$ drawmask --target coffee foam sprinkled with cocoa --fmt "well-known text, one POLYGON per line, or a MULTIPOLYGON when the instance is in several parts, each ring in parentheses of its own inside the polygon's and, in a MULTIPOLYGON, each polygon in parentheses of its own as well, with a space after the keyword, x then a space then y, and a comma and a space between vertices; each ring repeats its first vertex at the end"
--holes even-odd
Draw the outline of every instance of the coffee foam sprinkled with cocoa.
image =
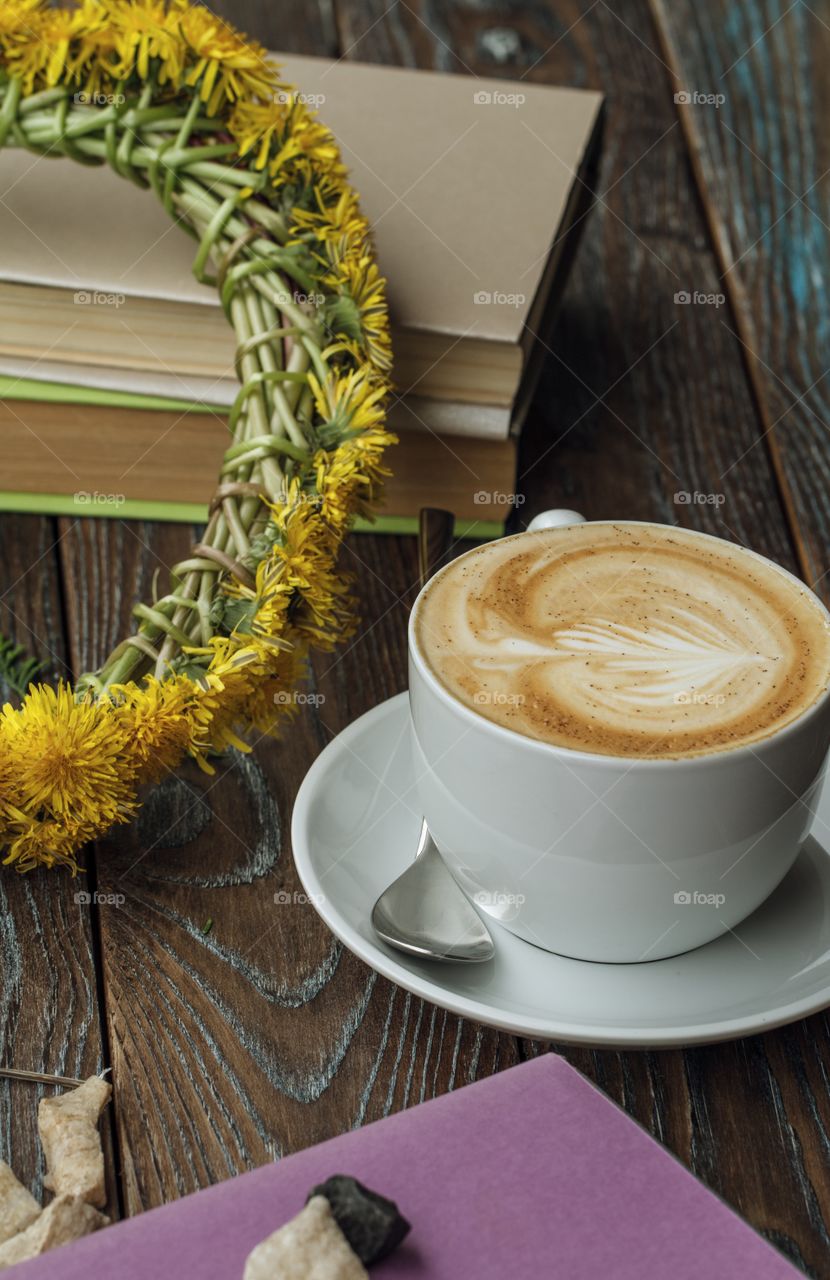
POLYGON ((823 609, 794 579, 731 543, 665 526, 602 523, 578 525, 503 539, 460 557, 429 585, 418 607, 415 631, 419 648, 440 682, 460 701, 494 722, 554 745, 618 756, 645 755, 661 758, 703 754, 761 740, 812 706, 830 680, 830 625, 823 609))

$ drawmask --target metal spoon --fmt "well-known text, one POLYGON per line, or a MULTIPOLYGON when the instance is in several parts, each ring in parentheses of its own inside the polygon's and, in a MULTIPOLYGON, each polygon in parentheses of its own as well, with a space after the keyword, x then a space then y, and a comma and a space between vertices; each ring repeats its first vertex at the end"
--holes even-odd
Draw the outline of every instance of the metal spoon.
MULTIPOLYGON (((415 860, 380 896, 374 906, 371 919, 375 931, 388 944, 402 951, 425 958, 466 962, 481 962, 491 959, 495 950, 491 935, 447 869, 424 820, 422 824, 415 860)), ((450 512, 425 507, 420 513, 419 536, 419 567, 422 586, 442 564, 452 543, 454 519, 450 512)))

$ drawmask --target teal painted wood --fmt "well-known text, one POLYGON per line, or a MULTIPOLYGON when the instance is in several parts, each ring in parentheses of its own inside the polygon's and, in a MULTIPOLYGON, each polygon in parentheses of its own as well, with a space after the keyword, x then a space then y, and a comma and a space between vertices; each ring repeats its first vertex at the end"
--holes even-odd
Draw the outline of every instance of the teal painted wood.
MULTIPOLYGON (((806 576, 827 598, 830 531, 830 455, 827 424, 830 411, 830 304, 827 285, 830 280, 830 146, 823 122, 827 113, 827 68, 830 57, 830 13, 825 5, 768 0, 751 5, 734 5, 722 0, 703 6, 654 0, 666 38, 666 56, 676 65, 679 84, 688 90, 722 95, 717 107, 691 105, 683 109, 709 195, 712 220, 721 244, 721 279, 733 289, 737 311, 721 321, 741 329, 758 387, 764 426, 798 536, 806 576)), ((749 461, 737 452, 732 475, 743 479, 749 461)))

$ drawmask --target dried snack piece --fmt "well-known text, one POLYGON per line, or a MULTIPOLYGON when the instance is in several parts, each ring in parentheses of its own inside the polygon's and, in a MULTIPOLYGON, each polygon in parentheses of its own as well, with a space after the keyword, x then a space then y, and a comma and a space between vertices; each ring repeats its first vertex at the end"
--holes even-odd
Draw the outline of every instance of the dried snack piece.
POLYGON ((18 1180, 8 1165, 0 1160, 0 1244, 13 1237, 26 1228, 37 1218, 41 1211, 41 1207, 38 1202, 18 1180))
POLYGON ((322 1196, 313 1196, 298 1215, 255 1247, 247 1258, 243 1280, 351 1280, 369 1280, 368 1273, 350 1246, 332 1215, 328 1201, 322 1196))
POLYGON ((98 1128, 98 1119, 112 1092, 110 1084, 101 1076, 92 1076, 75 1089, 60 1095, 41 1100, 38 1111, 38 1126, 45 1155, 48 1172, 43 1184, 59 1196, 72 1195, 80 1197, 89 1204, 102 1207, 106 1200, 103 1153, 98 1128))
POLYGON ((60 1245, 76 1240, 109 1223, 109 1219, 85 1202, 80 1196, 57 1196, 32 1224, 0 1246, 0 1270, 37 1256, 60 1245))
POLYGON ((386 1256, 394 1250, 410 1230, 410 1225, 400 1213, 395 1203, 366 1187, 354 1178, 346 1175, 333 1175, 310 1191, 310 1196, 324 1196, 328 1201, 335 1219, 353 1250, 367 1267, 386 1256))

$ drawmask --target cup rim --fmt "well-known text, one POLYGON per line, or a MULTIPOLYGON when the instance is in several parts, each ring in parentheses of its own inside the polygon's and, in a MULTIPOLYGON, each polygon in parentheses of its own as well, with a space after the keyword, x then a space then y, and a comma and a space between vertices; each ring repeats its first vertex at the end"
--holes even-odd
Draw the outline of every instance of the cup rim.
MULTIPOLYGON (((579 763, 586 762, 611 769, 628 768, 663 770, 680 767, 711 767, 721 761, 757 754, 759 749, 784 741, 820 713, 830 699, 830 680, 814 702, 781 728, 750 742, 693 755, 666 757, 619 755, 587 751, 543 741, 497 723, 469 707, 447 689, 431 669, 417 643, 415 629, 417 614, 427 588, 462 560, 481 549, 475 546, 444 566, 420 589, 411 609, 407 629, 409 658, 430 690, 464 720, 507 743, 520 743, 533 750, 579 763)), ((525 530, 492 541, 509 541, 529 536, 558 534, 565 528, 602 525, 672 529, 679 533, 723 543, 729 541, 716 535, 656 521, 614 520, 583 521, 579 526, 564 526, 535 530, 525 530)), ((757 551, 737 544, 738 549, 786 577, 811 596, 830 628, 830 610, 812 589, 792 572, 757 551)))

